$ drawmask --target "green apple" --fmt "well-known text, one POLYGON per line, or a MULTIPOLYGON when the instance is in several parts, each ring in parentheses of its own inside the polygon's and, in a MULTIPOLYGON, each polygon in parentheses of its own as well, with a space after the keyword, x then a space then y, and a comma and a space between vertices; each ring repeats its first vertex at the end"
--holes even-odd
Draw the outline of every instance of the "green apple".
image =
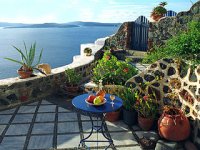
POLYGON ((102 103, 101 98, 99 96, 94 99, 93 103, 97 105, 102 103))

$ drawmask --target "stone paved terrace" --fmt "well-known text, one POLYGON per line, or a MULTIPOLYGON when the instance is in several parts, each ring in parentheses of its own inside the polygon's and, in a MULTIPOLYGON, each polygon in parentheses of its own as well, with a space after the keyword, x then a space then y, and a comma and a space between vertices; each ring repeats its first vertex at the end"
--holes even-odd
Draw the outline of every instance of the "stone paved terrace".
MULTIPOLYGON (((71 105, 71 99, 63 98, 50 97, 45 100, 36 101, 31 103, 25 104, 8 110, 0 111, 0 150, 34 150, 59 149, 57 150, 66 149, 77 149, 80 139, 87 135, 91 128, 91 124, 89 120, 89 117, 80 115, 73 111, 73 107, 71 105)), ((158 140, 158 136, 156 132, 152 131, 148 132, 140 131, 140 128, 138 126, 134 126, 130 127, 123 123, 123 121, 119 121, 114 123, 106 122, 107 126, 107 130, 114 142, 114 147, 108 149, 127 150, 141 150, 141 148, 137 141, 138 137, 141 138, 142 136, 149 137, 155 140, 158 140)), ((92 149, 97 149, 96 143, 85 144, 92 149)), ((99 149, 104 149, 107 143, 99 143, 99 149)), ((95 140, 97 137, 96 133, 90 138, 95 140)), ((103 140, 103 136, 100 134, 98 134, 98 138, 103 140)))

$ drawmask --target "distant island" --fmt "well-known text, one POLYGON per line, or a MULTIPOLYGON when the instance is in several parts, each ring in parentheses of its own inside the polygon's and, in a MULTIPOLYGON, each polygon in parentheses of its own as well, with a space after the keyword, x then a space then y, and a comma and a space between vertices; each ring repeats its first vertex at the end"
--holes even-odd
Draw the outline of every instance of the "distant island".
POLYGON ((76 22, 62 23, 51 23, 35 24, 30 24, 14 23, 0 22, 0 27, 2 27, 6 29, 7 28, 70 28, 74 27, 89 26, 118 26, 122 24, 120 23, 108 23, 92 22, 88 22, 74 21, 76 22))

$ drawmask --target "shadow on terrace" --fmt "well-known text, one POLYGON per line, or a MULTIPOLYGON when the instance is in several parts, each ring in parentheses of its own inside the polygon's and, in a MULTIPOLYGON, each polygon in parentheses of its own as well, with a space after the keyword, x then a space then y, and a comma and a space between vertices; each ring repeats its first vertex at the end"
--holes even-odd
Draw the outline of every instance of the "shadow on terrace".
MULTIPOLYGON (((44 76, 38 76, 26 79, 21 79, 15 78, 2 81, 0 87, 1 98, 0 125, 0 149, 25 149, 77 149, 81 139, 87 137, 92 127, 91 118, 76 112, 72 104, 72 99, 76 96, 88 92, 86 98, 81 100, 97 105, 104 101, 103 97, 106 92, 122 99, 123 106, 119 109, 113 112, 106 113, 106 122, 103 132, 114 141, 108 149, 171 149, 197 149, 200 145, 200 107, 199 103, 200 99, 200 88, 199 84, 200 78, 199 54, 200 28, 199 22, 200 2, 196 2, 188 12, 182 12, 173 17, 166 17, 162 18, 157 22, 148 22, 144 17, 140 17, 134 22, 123 23, 116 35, 104 40, 102 50, 96 51, 90 56, 76 56, 73 63, 64 67, 53 69, 51 74, 44 76), (140 52, 130 49, 134 49, 132 41, 134 35, 129 32, 135 32, 131 28, 140 22, 140 25, 144 25, 142 21, 146 22, 144 30, 148 29, 146 42, 149 41, 145 48, 149 48, 148 53, 140 52), (89 91, 94 91, 102 94, 91 97, 89 91), (142 62, 140 60, 145 57, 142 62)), ((107 142, 85 142, 79 149, 104 149, 110 144, 107 142)), ((94 132, 90 137, 90 140, 105 140, 101 133, 94 132)), ((100 125, 102 118, 92 116, 93 123, 100 125)), ((87 106, 97 110, 107 105, 106 103, 101 106, 87 106)), ((112 98, 107 97, 107 103, 112 98)), ((117 103, 116 99, 113 103, 117 103)))

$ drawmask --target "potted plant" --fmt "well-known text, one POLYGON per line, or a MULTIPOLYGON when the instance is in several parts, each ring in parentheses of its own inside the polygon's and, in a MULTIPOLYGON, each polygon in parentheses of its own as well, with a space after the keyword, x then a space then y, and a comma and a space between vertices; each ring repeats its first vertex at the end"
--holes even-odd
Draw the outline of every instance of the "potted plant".
POLYGON ((161 116, 158 121, 158 127, 159 135, 163 138, 168 139, 166 140, 176 141, 180 141, 184 140, 188 138, 190 134, 190 124, 188 119, 184 114, 181 109, 178 108, 174 106, 166 105, 163 108, 163 112, 161 116))
POLYGON ((137 99, 134 107, 138 113, 138 124, 142 129, 146 131, 150 130, 154 122, 154 120, 158 112, 158 103, 156 103, 155 98, 156 100, 155 96, 149 95, 151 94, 145 95, 144 95, 136 93, 136 97, 137 99))
POLYGON ((78 73, 74 70, 76 69, 67 69, 65 70, 66 80, 66 84, 65 88, 68 93, 71 94, 77 93, 79 88, 79 84, 82 79, 82 78, 81 74, 78 73))
POLYGON ((119 120, 121 109, 118 109, 118 110, 111 112, 106 113, 105 119, 110 122, 115 122, 119 120))
POLYGON ((91 56, 92 52, 92 49, 88 47, 84 49, 84 52, 86 56, 91 56))
MULTIPOLYGON (((104 88, 106 92, 107 93, 109 94, 113 94, 120 97, 120 94, 119 94, 122 90, 124 87, 120 85, 105 85, 104 88)), ((108 121, 113 122, 115 122, 119 120, 120 116, 121 109, 119 109, 113 112, 106 113, 105 119, 108 121)))
POLYGON ((165 16, 163 15, 167 13, 167 12, 166 8, 164 6, 168 5, 167 4, 167 2, 162 2, 156 7, 154 7, 153 11, 151 13, 151 18, 155 21, 157 21, 161 18, 165 16))
POLYGON ((125 84, 126 81, 138 73, 137 69, 127 61, 121 61, 116 58, 118 57, 116 57, 109 52, 107 50, 104 54, 103 58, 99 60, 98 61, 97 65, 93 68, 93 74, 92 79, 96 84, 101 79, 103 79, 103 84, 110 84, 121 85, 125 84))
POLYGON ((123 119, 124 123, 129 124, 127 125, 132 125, 136 124, 137 120, 137 112, 136 112, 134 107, 136 100, 136 95, 135 95, 136 93, 130 88, 124 87, 124 88, 120 94, 119 97, 122 98, 123 102, 123 109, 122 107, 123 113, 123 119))
POLYGON ((44 72, 37 68, 35 67, 40 63, 41 59, 43 50, 43 48, 40 52, 39 56, 38 61, 33 60, 35 59, 36 43, 32 44, 34 45, 31 44, 31 46, 29 50, 28 51, 25 43, 24 44, 24 50, 25 48, 24 52, 20 49, 14 46, 13 46, 19 53, 21 57, 21 62, 20 60, 16 60, 11 58, 4 58, 6 59, 19 64, 21 65, 20 69, 17 71, 21 78, 24 79, 30 77, 32 74, 34 69, 39 71, 44 74, 45 74, 44 72), (37 62, 34 64, 32 63, 37 62))

